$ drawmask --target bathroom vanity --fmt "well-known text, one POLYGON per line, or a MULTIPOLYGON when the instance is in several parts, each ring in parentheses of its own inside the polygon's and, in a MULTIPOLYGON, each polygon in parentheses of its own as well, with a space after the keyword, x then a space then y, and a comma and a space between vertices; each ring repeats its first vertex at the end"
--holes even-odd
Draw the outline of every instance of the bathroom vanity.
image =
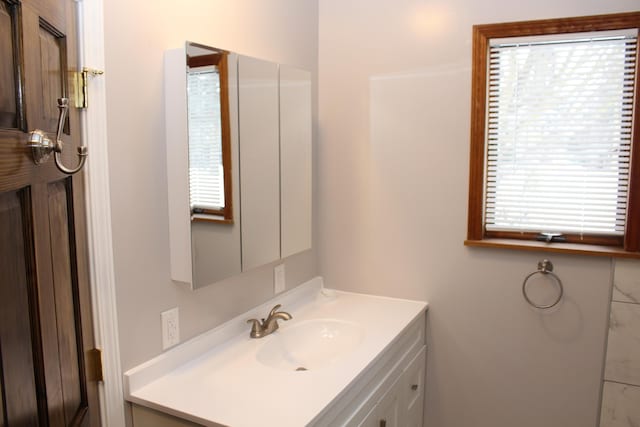
POLYGON ((180 345, 125 373, 125 391, 127 400, 133 403, 133 418, 135 427, 158 426, 191 426, 195 425, 246 427, 259 426, 422 426, 426 356, 425 328, 427 303, 351 293, 325 289, 321 278, 316 278, 216 328, 180 345), (261 339, 250 338, 247 319, 264 317, 276 303, 294 318, 281 324, 277 331, 261 339))

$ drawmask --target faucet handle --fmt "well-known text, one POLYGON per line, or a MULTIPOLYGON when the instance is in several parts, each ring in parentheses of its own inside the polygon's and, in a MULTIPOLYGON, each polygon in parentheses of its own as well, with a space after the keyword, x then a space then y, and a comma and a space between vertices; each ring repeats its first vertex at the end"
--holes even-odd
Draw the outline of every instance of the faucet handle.
POLYGON ((261 331, 262 329, 262 324, 258 319, 252 318, 254 319, 249 319, 245 322, 248 323, 252 323, 252 326, 251 331, 252 335, 261 331))
POLYGON ((251 329, 250 336, 253 338, 259 338, 263 336, 264 332, 264 322, 262 322, 257 319, 253 318, 246 321, 248 323, 252 323, 252 327, 251 329))
POLYGON ((270 312, 268 318, 274 315, 277 311, 277 310, 281 308, 283 306, 280 304, 278 304, 274 306, 270 312))

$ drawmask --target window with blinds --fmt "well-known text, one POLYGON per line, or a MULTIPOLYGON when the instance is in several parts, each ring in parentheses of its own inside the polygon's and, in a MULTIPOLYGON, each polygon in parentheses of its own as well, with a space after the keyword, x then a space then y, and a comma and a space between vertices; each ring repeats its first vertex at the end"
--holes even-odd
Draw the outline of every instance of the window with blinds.
POLYGON ((220 87, 220 80, 217 67, 210 66, 189 70, 187 77, 188 103, 189 137, 189 164, 190 198, 191 209, 193 213, 202 213, 224 209, 225 205, 224 170, 222 151, 222 133, 220 87))
POLYGON ((489 54, 487 128, 487 162, 485 208, 485 225, 487 230, 616 235, 624 235, 628 187, 637 35, 595 35, 546 40, 537 38, 515 41, 492 41, 489 54))
POLYGON ((471 126, 469 213, 467 244, 478 246, 519 246, 509 240, 542 240, 548 243, 582 243, 592 247, 580 249, 593 253, 612 253, 610 247, 616 247, 625 252, 640 252, 640 130, 636 118, 640 109, 638 94, 638 31, 640 27, 640 12, 474 26, 471 126))

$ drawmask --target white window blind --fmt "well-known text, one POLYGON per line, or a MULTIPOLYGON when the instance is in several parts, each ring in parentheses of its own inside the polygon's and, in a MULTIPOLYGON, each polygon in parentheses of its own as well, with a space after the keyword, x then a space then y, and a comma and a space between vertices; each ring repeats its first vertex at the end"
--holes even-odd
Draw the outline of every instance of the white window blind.
POLYGON ((217 210, 225 207, 224 180, 222 150, 220 86, 219 73, 215 67, 205 67, 188 71, 187 82, 188 95, 189 151, 190 203, 192 212, 205 209, 217 210))
POLYGON ((608 235, 624 235, 629 169, 637 35, 626 35, 572 39, 500 43, 490 46, 488 70, 487 153, 485 192, 485 228, 489 231, 518 231, 608 235))

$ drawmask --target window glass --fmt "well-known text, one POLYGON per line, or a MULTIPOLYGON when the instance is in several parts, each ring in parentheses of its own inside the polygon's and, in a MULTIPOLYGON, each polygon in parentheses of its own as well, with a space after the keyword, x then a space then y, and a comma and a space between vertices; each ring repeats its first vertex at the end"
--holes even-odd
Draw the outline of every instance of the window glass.
POLYGON ((187 77, 188 97, 189 131, 189 162, 190 200, 192 212, 196 213, 208 210, 218 210, 225 207, 224 169, 222 151, 222 133, 219 73, 216 66, 208 66, 190 70, 187 77))
POLYGON ((626 216, 634 74, 635 50, 635 36, 600 37, 596 34, 588 38, 567 38, 551 41, 525 41, 492 45, 490 49, 488 89, 487 130, 487 160, 485 208, 485 230, 519 230, 536 232, 623 235, 626 216))

